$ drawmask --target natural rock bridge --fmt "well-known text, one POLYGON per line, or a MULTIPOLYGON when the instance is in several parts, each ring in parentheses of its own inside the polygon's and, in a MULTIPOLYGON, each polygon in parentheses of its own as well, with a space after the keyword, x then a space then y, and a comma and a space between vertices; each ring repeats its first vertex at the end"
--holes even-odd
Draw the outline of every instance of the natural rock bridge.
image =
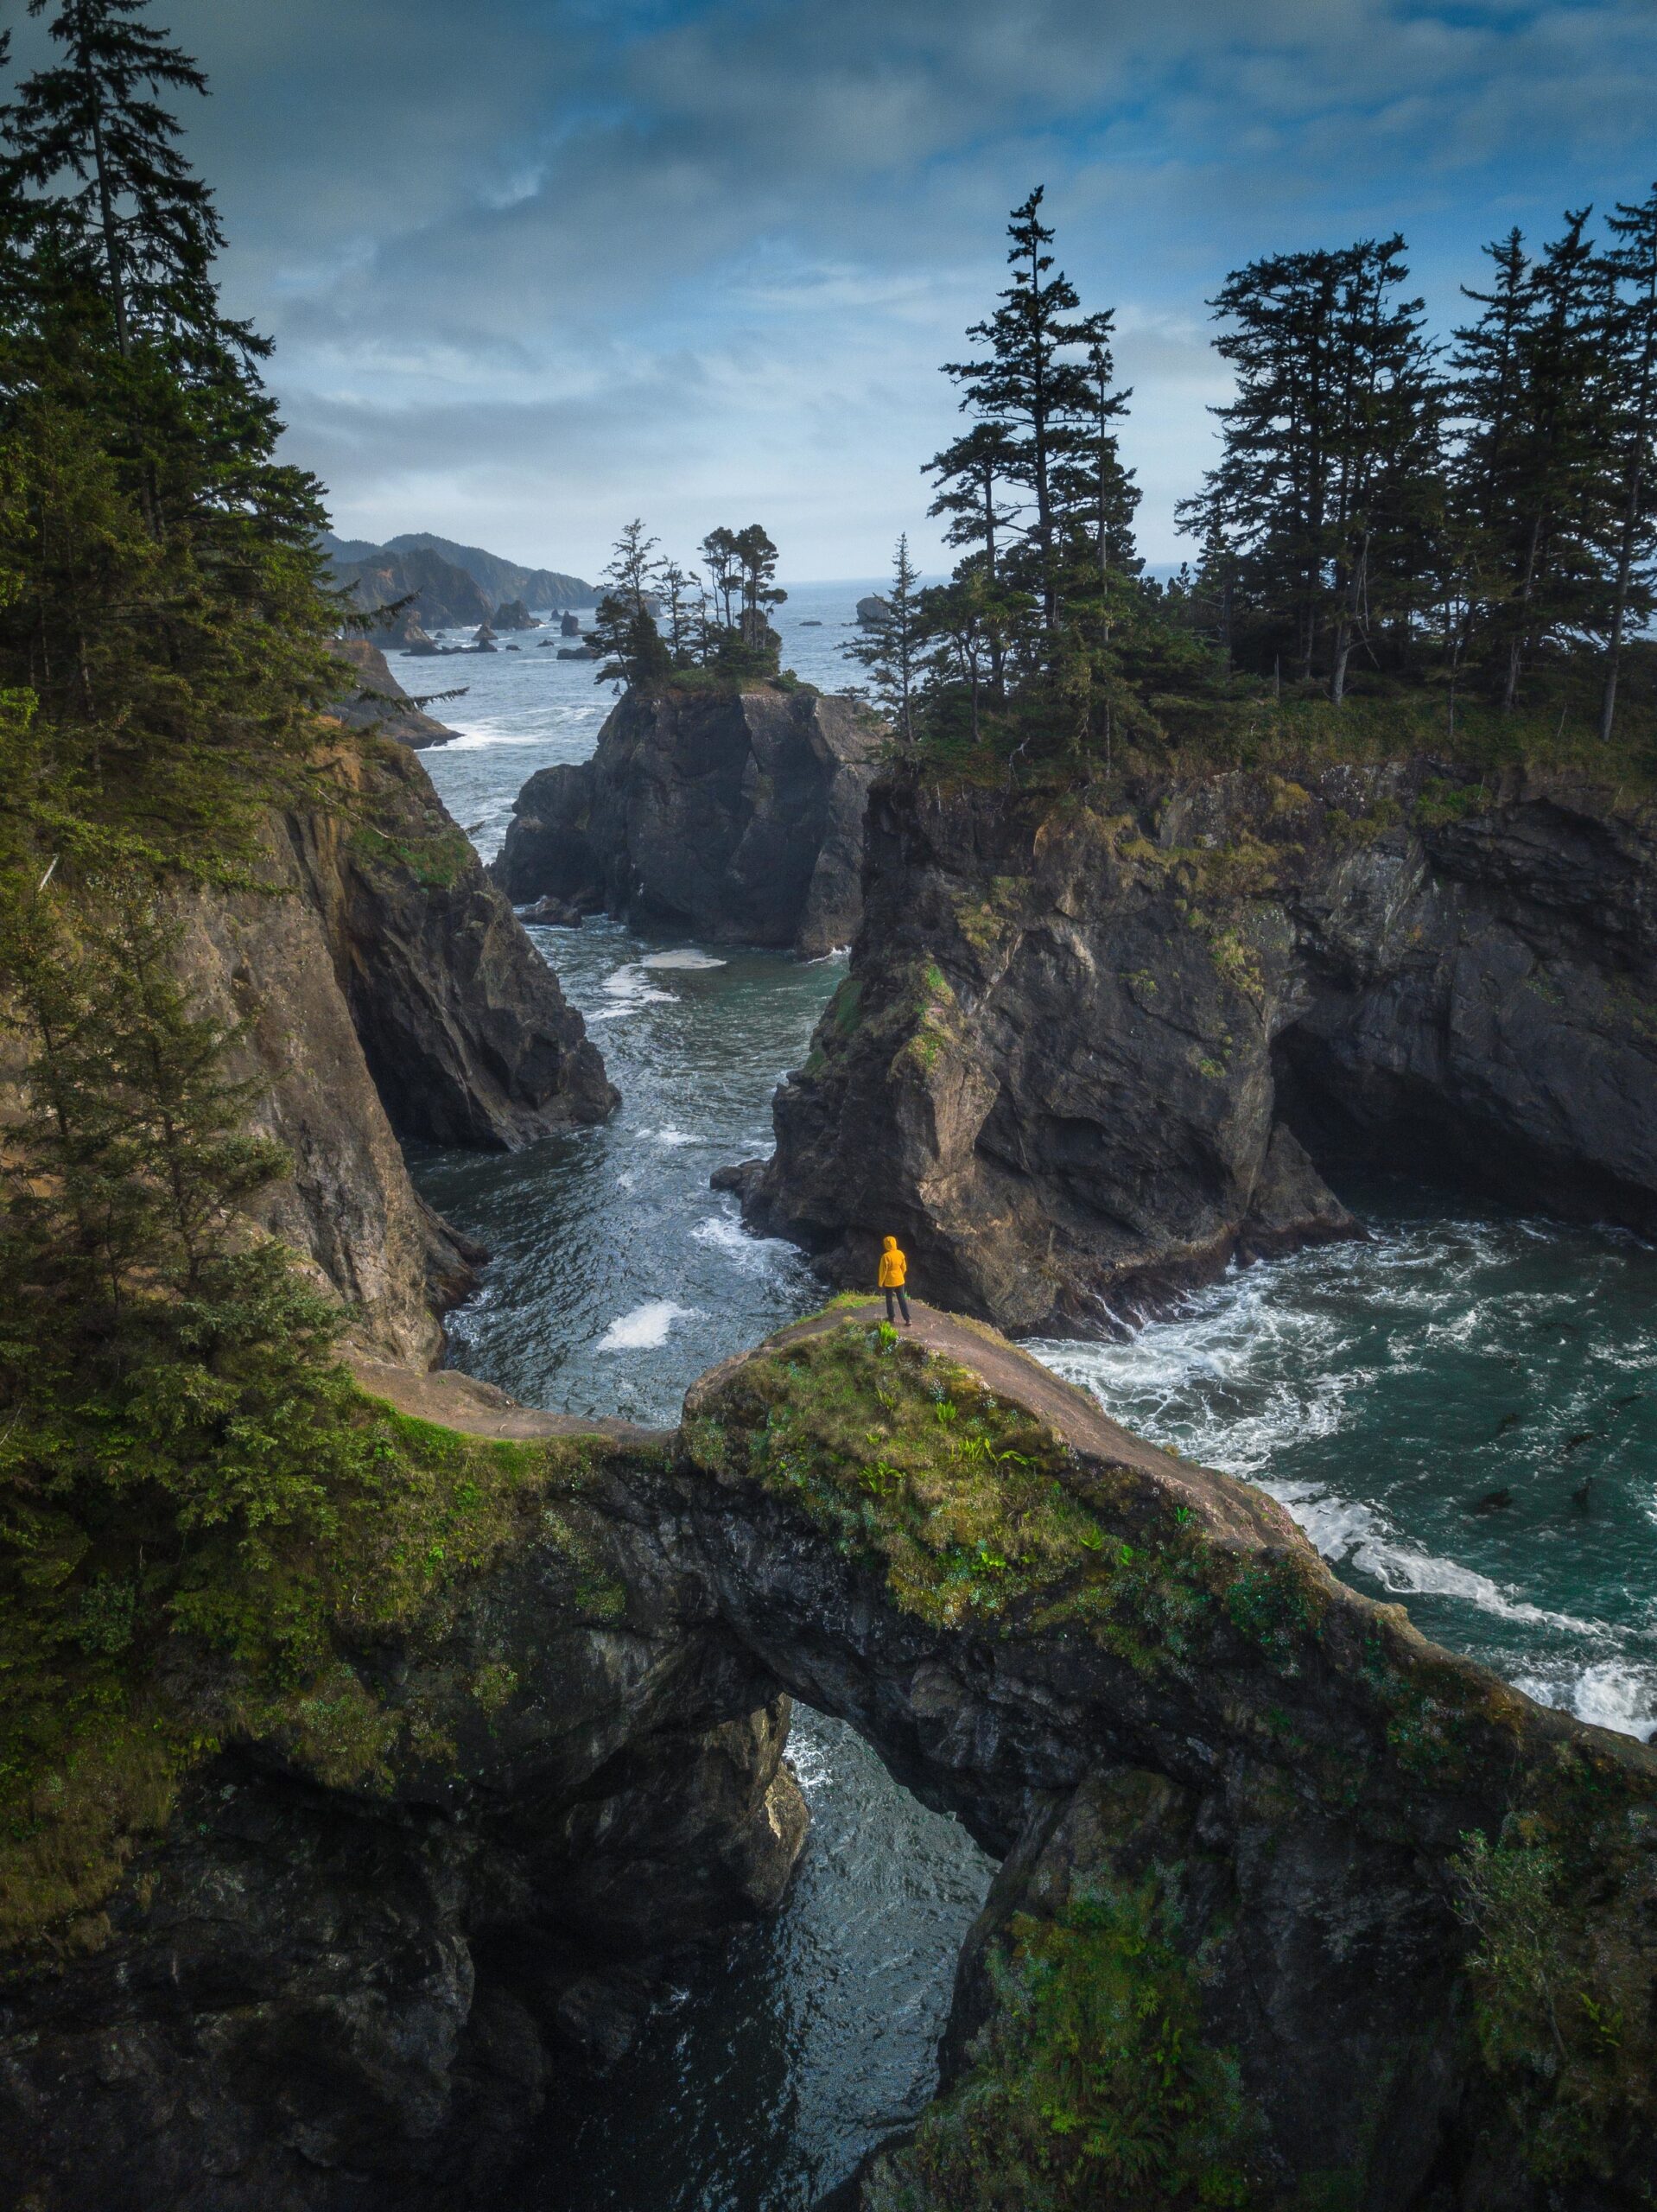
POLYGON ((79 1967, 10 1989, 2 2183, 32 2207, 325 2208, 479 2201, 494 2189, 541 2101, 568 2094, 571 2044, 600 2059, 621 2046, 650 1998, 652 1958, 779 1900, 803 1834, 803 1806, 781 1758, 788 1693, 848 1720, 920 1798, 958 1815, 1004 1865, 962 1960, 939 2101, 861 2180, 869 2210, 1012 2205, 1353 2207, 1373 2212, 1638 2206, 1657 2189, 1652 2003, 1657 1986, 1657 1753, 1540 1707, 1335 1580, 1282 1511, 1258 1491, 1148 1447, 991 1331, 917 1306, 911 1333, 848 1300, 705 1376, 671 1435, 534 1414, 466 1377, 365 1368, 366 1383, 423 1419, 530 1446, 508 1541, 416 1637, 352 1653, 351 1694, 372 1702, 387 1749, 378 1784, 343 1786, 290 1742, 243 1741, 222 1756, 111 1906, 111 1942, 79 1967))

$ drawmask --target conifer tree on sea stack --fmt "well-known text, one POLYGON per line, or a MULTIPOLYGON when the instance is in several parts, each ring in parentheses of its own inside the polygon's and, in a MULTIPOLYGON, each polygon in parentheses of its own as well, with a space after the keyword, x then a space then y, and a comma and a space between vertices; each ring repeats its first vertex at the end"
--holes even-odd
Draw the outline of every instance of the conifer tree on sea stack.
POLYGON ((1603 547, 1612 493, 1605 463, 1616 443, 1603 276, 1586 230, 1588 208, 1566 213, 1565 232, 1533 261, 1518 231, 1487 250, 1497 274, 1490 292, 1465 291, 1483 313, 1457 334, 1456 408, 1464 424, 1457 505, 1479 573, 1472 616, 1478 648, 1502 708, 1514 708, 1525 666, 1543 646, 1568 642, 1600 626, 1608 594, 1603 547))

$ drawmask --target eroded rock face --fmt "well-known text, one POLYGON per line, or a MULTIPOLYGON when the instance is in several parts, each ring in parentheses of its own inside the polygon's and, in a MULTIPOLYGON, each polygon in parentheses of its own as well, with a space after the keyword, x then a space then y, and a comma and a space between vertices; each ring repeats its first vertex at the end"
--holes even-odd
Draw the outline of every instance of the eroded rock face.
POLYGON ((389 1639, 325 1689, 341 1713, 362 1702, 397 1735, 378 1779, 328 1785, 329 1763, 352 1749, 327 1719, 316 1743, 253 1738, 227 1720, 232 1746, 190 1785, 163 1843, 132 1864, 91 1956, 10 1971, 0 1990, 0 2201, 49 2212, 299 2212, 494 2202, 501 2175, 548 2105, 567 2110, 582 2080, 624 2051, 683 1948, 778 1907, 803 1839, 805 1807, 781 1758, 788 1711, 766 1675, 711 1615, 704 1586, 637 1523, 635 1499, 597 1459, 576 1489, 530 1487, 518 1542, 433 1637, 389 1639))
POLYGON ((1429 1162, 1533 1205, 1657 1232, 1657 848, 1649 820, 1615 808, 1611 794, 1510 777, 1489 788, 1416 768, 1330 771, 1309 787, 1239 773, 1141 794, 1133 812, 1105 817, 1077 801, 1046 810, 971 791, 944 800, 887 784, 871 800, 866 918, 848 980, 821 1021, 807 1065, 777 1094, 777 1154, 746 1189, 750 1222, 806 1245, 836 1282, 872 1282, 879 1235, 895 1232, 912 1251, 915 1281, 943 1300, 1016 1330, 1104 1326, 1228 1264, 1355 1232, 1318 1170, 1352 1159, 1429 1162))
POLYGON ((1657 1976, 1657 1754, 1540 1707, 1338 1583, 1265 1494, 1147 1448, 1009 1345, 918 1309, 914 1335, 881 1338, 873 1309, 794 1330, 705 1379, 689 1400, 682 1450, 709 1487, 688 1497, 722 1614, 788 1688, 852 1722, 924 1800, 958 1815, 1005 1864, 962 1960, 937 2104, 864 2178, 866 2212, 1000 2212, 1016 2205, 1359 2204, 1372 2212, 1635 2206, 1657 2178, 1651 2072, 1657 1976), (1589 1999, 1559 2038, 1533 1973, 1589 1999), (1590 2023, 1603 2005, 1641 2024, 1614 2057, 1590 2023), (1527 1915, 1534 1942, 1523 1964, 1479 1964, 1527 1915), (1481 1889, 1464 1874, 1470 1836, 1495 1846, 1495 1874, 1481 1889))
POLYGON ((363 831, 344 838, 314 824, 298 824, 297 856, 311 881, 365 1055, 389 1118, 399 1135, 440 1143, 514 1148, 563 1125, 603 1120, 618 1101, 582 1020, 440 802, 418 762, 384 748, 375 757, 374 816, 363 831))
POLYGON ((441 1350, 437 1313, 468 1293, 479 1254, 424 1205, 408 1178, 398 1136, 495 1147, 517 1145, 570 1122, 602 1118, 616 1100, 580 1018, 438 801, 423 770, 403 747, 371 742, 340 770, 356 781, 352 813, 290 817, 271 829, 270 876, 279 895, 197 893, 179 901, 184 975, 201 1003, 248 1026, 248 1063, 270 1085, 253 1118, 289 1151, 295 1172, 262 1202, 261 1218, 306 1256, 359 1314, 365 1342, 422 1365, 441 1350))
MULTIPOLYGON (((457 733, 419 709, 389 669, 381 646, 365 638, 345 638, 333 640, 330 652, 349 669, 356 687, 332 709, 336 718, 353 728, 372 729, 417 750, 446 743, 457 733)), ((412 645, 413 638, 403 641, 412 645)))
POLYGON ((523 789, 493 876, 516 904, 549 895, 585 907, 681 926, 705 938, 790 947, 810 957, 850 943, 860 920, 863 808, 879 737, 846 700, 760 687, 726 694, 629 693, 609 715, 590 761, 539 771, 523 789))

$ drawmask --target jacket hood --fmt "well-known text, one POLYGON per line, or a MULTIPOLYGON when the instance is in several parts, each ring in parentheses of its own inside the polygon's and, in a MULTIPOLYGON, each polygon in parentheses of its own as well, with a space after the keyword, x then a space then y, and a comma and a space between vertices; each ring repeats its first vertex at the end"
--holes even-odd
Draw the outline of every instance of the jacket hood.
POLYGON ((883 1239, 883 1250, 889 1252, 898 1249, 896 1236, 888 1235, 883 1239))

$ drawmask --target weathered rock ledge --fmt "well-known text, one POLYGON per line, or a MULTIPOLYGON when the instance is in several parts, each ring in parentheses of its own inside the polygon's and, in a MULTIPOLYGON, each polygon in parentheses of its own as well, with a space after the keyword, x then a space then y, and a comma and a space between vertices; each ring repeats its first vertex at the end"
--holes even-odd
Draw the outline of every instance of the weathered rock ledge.
POLYGON ((1363 1160, 1439 1170, 1539 1207, 1657 1233, 1657 826, 1603 791, 1511 772, 1491 784, 1422 763, 1330 770, 1300 785, 1266 773, 1233 773, 1139 791, 1116 813, 971 790, 943 797, 886 780, 870 800, 865 918, 847 981, 821 1020, 807 1064, 777 1095, 775 1156, 742 1177, 750 1224, 801 1243, 838 1283, 871 1282, 879 1233, 900 1235, 929 1293, 1016 1331, 1108 1326, 1228 1264, 1355 1232, 1319 1171, 1363 1160))
MULTIPOLYGON (((282 1744, 243 1740, 207 1772, 167 1841, 129 1871, 101 1951, 4 1986, 0 2187, 41 2212, 76 2204, 245 2212, 492 2202, 524 2125, 625 2037, 664 1946, 775 1904, 800 1839, 797 1802, 778 1765, 783 1690, 850 1720, 923 1799, 956 1813, 1006 1865, 962 1959, 939 2101, 861 2183, 867 2212, 990 2212, 1039 2200, 1090 2205, 1361 2206, 1372 2212, 1628 2212, 1657 2189, 1657 1753, 1539 1707, 1339 1584, 1261 1492, 1154 1451, 990 1332, 918 1307, 911 1336, 882 1332, 868 1307, 803 1322, 703 1378, 676 1435, 561 1446, 524 1484, 517 1536, 427 1634, 351 1659, 355 1691, 399 1723, 384 1789, 339 1789, 282 1744)), ((467 1423, 513 1415, 486 1391, 467 1423)), ((405 1386, 433 1411, 433 1379, 405 1386)))
POLYGON ((549 895, 581 908, 682 927, 707 939, 790 947, 811 958, 849 944, 860 923, 863 813, 880 735, 848 700, 763 686, 711 693, 668 690, 625 695, 608 717, 589 761, 539 771, 521 791, 493 876, 517 905, 549 895))

